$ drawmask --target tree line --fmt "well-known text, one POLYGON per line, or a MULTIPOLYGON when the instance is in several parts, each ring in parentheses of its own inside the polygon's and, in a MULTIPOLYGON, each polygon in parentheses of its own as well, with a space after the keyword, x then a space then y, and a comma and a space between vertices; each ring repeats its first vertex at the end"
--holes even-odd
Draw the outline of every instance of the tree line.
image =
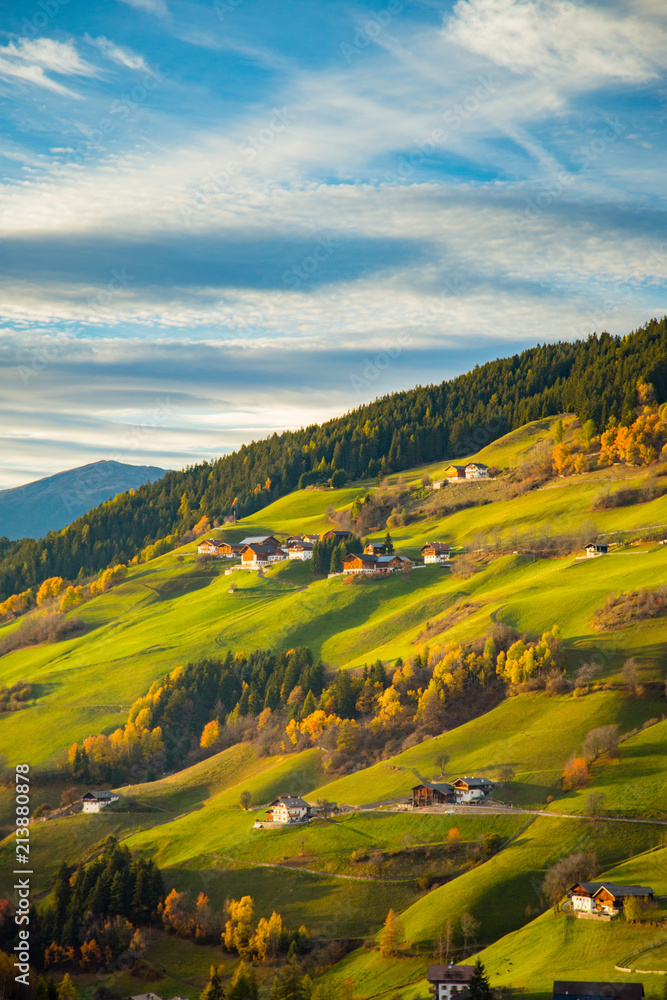
POLYGON ((245 517, 300 485, 326 481, 341 472, 349 478, 373 478, 433 461, 470 454, 501 435, 534 419, 573 411, 584 425, 590 420, 600 433, 613 420, 627 427, 635 420, 636 384, 641 380, 654 386, 657 403, 667 401, 667 318, 653 320, 624 337, 596 333, 585 340, 538 345, 512 357, 492 361, 452 380, 384 396, 337 418, 252 442, 212 462, 203 462, 122 494, 83 515, 62 531, 49 533, 44 539, 0 540, 0 601, 38 586, 45 578, 57 576, 80 581, 115 563, 128 563, 144 550, 187 531, 204 515, 213 521, 231 513, 245 517))

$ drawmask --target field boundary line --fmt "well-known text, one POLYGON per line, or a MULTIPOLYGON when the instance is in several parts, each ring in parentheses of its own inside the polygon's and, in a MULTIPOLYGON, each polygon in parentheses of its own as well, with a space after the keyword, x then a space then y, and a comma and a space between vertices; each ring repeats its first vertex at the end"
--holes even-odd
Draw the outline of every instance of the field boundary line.
POLYGON ((349 875, 322 871, 305 868, 299 868, 285 864, 278 863, 256 862, 226 856, 207 854, 203 856, 255 867, 276 868, 298 873, 303 873, 317 876, 356 881, 393 883, 391 884, 415 882, 414 877, 390 879, 367 876, 349 875))

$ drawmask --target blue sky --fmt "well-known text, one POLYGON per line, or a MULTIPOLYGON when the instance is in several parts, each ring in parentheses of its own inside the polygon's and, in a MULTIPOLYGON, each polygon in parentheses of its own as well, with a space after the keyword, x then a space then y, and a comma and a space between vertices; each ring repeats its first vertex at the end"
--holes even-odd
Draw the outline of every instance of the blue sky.
POLYGON ((28 0, 11 4, 0 35, 0 85, 3 119, 0 356, 4 371, 0 489, 101 458, 178 468, 278 430, 326 418, 388 391, 437 381, 540 341, 570 339, 605 329, 621 334, 666 311, 667 235, 665 228, 667 10, 662 0, 592 3, 575 0, 505 0, 318 2, 138 0, 28 0))

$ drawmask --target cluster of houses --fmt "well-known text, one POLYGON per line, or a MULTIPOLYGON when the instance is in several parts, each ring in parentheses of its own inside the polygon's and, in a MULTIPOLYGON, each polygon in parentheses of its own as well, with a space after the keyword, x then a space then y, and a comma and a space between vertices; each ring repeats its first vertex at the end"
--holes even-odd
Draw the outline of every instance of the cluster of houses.
MULTIPOLYGON (((644 992, 642 983, 596 982, 579 981, 553 981, 552 1000, 642 1000, 644 992)), ((470 965, 432 965, 428 967, 427 978, 432 1000, 466 1000, 469 995, 469 985, 474 973, 474 967, 470 965)))
MULTIPOLYGON (((208 538, 200 542, 197 549, 198 554, 211 557, 231 559, 240 559, 240 569, 259 570, 288 559, 307 560, 312 558, 315 542, 323 540, 345 541, 352 537, 352 531, 332 529, 320 535, 293 535, 282 542, 272 535, 248 536, 238 543, 208 538)), ((409 557, 388 552, 385 543, 369 542, 362 553, 348 553, 343 560, 343 571, 345 575, 358 573, 387 574, 415 565, 409 557)), ((424 564, 448 565, 451 553, 450 547, 443 542, 430 542, 422 547, 421 554, 424 564)))
POLYGON ((574 914, 579 917, 588 917, 593 916, 607 918, 613 917, 623 910, 624 902, 631 897, 639 897, 646 900, 654 900, 654 891, 651 887, 635 885, 620 885, 610 881, 602 881, 578 883, 570 888, 568 894, 574 914))
POLYGON ((411 803, 413 808, 429 807, 450 804, 469 804, 482 801, 490 796, 495 787, 494 783, 483 777, 466 777, 458 778, 451 782, 442 782, 438 783, 425 781, 412 788, 412 799, 411 803))
MULTIPOLYGON (((272 535, 247 536, 239 543, 209 539, 200 542, 197 550, 200 555, 231 559, 240 558, 242 568, 246 569, 257 570, 287 559, 298 559, 303 561, 312 558, 314 544, 320 539, 320 535, 295 535, 282 542, 272 535)), ((351 533, 345 531, 346 536, 351 533)))
POLYGON ((485 464, 481 463, 472 462, 465 465, 450 465, 444 471, 444 478, 440 480, 434 481, 431 485, 431 489, 440 489, 447 484, 470 480, 489 479, 489 469, 485 464))

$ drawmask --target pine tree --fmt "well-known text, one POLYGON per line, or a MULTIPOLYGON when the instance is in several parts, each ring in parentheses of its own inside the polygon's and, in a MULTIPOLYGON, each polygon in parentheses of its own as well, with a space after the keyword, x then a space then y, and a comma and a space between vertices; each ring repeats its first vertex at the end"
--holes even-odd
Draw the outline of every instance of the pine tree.
POLYGON ((66 972, 58 988, 58 1000, 76 1000, 78 995, 70 976, 69 973, 66 972))
POLYGON ((468 983, 468 991, 470 1000, 492 1000, 493 994, 488 977, 485 972, 485 967, 479 959, 475 962, 473 974, 468 983))
POLYGON ((302 714, 304 718, 311 714, 316 710, 316 702, 312 690, 309 689, 304 702, 302 714))
POLYGON ((329 570, 330 573, 341 573, 343 570, 343 563, 346 553, 346 547, 344 542, 340 542, 333 550, 331 556, 329 570))
POLYGON ((384 539, 384 543, 386 554, 394 554, 394 547, 389 530, 387 532, 384 539))
POLYGON ((217 967, 211 966, 209 982, 201 994, 200 1000, 224 1000, 225 995, 222 985, 221 974, 224 966, 217 967))
POLYGON ((259 992, 255 971, 252 967, 248 970, 244 962, 241 962, 235 973, 228 991, 227 1000, 258 1000, 259 992))

